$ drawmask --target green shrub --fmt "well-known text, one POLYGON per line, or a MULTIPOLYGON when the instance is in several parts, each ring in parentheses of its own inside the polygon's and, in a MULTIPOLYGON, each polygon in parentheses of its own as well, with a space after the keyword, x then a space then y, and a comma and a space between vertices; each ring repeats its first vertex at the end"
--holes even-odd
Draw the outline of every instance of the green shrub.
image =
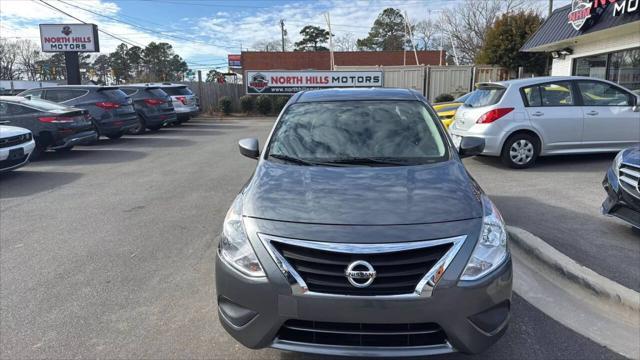
POLYGON ((257 97, 256 102, 256 106, 257 110, 260 114, 267 115, 271 113, 273 106, 271 97, 267 95, 261 95, 257 97))
POLYGON ((279 114, 287 103, 290 98, 290 96, 276 96, 273 102, 274 112, 276 115, 279 114))
POLYGON ((441 94, 436 97, 434 102, 436 103, 445 102, 449 102, 454 100, 454 99, 453 95, 444 93, 446 94, 441 94))
POLYGON ((240 105, 242 112, 246 113, 250 113, 254 111, 255 109, 255 97, 250 95, 245 95, 240 98, 240 105))
POLYGON ((220 111, 227 115, 231 113, 233 103, 231 98, 227 96, 224 96, 219 99, 218 103, 218 107, 220 111))

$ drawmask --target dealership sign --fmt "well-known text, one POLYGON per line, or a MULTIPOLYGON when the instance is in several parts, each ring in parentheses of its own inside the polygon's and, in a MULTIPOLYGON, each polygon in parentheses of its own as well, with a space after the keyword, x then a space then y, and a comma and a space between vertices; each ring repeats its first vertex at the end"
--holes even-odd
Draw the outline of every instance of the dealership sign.
POLYGON ((43 52, 99 52, 98 30, 96 24, 39 24, 42 49, 43 52))
POLYGON ((228 57, 228 66, 231 67, 241 67, 241 55, 237 54, 229 54, 228 57))
POLYGON ((572 25, 575 30, 581 30, 592 16, 598 13, 598 9, 603 8, 610 4, 614 4, 612 16, 619 16, 626 13, 630 13, 638 11, 640 8, 640 0, 572 0, 571 5, 571 10, 568 15, 568 23, 572 25))
POLYGON ((363 87, 381 87, 383 84, 383 75, 382 71, 247 71, 245 76, 246 82, 246 90, 247 94, 293 94, 300 91, 328 88, 363 87))

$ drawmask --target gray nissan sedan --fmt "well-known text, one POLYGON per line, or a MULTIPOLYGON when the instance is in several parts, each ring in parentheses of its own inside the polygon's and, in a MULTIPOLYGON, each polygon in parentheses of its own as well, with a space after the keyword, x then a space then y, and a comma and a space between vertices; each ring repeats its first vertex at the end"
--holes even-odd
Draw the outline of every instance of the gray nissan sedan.
POLYGON ((262 153, 255 138, 239 141, 241 154, 258 160, 256 171, 229 208, 218 243, 215 271, 219 319, 226 330, 241 344, 254 349, 267 347, 318 354, 369 357, 420 356, 458 351, 478 354, 499 339, 506 330, 510 312, 512 285, 512 267, 505 226, 500 213, 464 167, 460 158, 482 153, 485 140, 469 137, 461 139, 459 147, 455 147, 431 107, 419 93, 404 89, 335 89, 304 92, 294 95, 281 113, 262 153))

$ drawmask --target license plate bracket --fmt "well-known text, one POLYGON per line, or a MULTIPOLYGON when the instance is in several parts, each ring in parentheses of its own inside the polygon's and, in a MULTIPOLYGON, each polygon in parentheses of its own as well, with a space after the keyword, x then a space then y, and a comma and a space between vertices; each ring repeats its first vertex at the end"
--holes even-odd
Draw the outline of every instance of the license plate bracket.
POLYGON ((9 151, 8 160, 13 160, 18 159, 24 156, 24 149, 22 148, 15 148, 17 149, 12 149, 9 151))

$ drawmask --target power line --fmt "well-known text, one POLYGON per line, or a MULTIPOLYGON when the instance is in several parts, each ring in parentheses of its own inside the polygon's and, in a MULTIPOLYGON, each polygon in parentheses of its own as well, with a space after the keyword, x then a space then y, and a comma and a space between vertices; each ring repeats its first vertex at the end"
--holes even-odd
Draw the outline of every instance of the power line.
POLYGON ((152 34, 161 34, 167 37, 185 41, 196 42, 208 45, 212 45, 229 49, 236 48, 233 46, 226 46, 211 42, 206 42, 179 36, 171 34, 155 29, 148 28, 140 25, 122 20, 115 17, 110 16, 98 13, 92 10, 81 7, 81 6, 69 4, 68 2, 61 0, 57 0, 67 5, 76 7, 77 8, 101 17, 102 17, 121 23, 141 29, 152 34))
MULTIPOLYGON (((43 0, 38 0, 41 4, 55 10, 80 22, 86 24, 86 22, 60 9, 50 4, 43 0)), ((100 29, 97 30, 111 37, 130 45, 135 46, 145 46, 139 44, 137 45, 124 39, 114 35, 110 33, 100 29)), ((35 3, 35 0, 31 0, 34 1, 35 3)))

